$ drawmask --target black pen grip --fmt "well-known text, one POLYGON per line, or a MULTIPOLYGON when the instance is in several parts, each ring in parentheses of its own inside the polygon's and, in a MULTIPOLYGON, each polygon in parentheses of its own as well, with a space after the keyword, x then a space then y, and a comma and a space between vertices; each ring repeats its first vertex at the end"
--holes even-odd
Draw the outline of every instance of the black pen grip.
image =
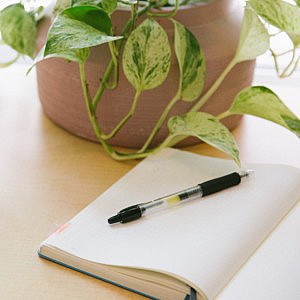
POLYGON ((121 218, 121 223, 125 223, 130 222, 139 218, 142 216, 142 212, 140 207, 138 206, 140 205, 135 205, 131 206, 121 210, 118 214, 121 218))
POLYGON ((238 185, 241 181, 241 176, 236 172, 229 174, 218 178, 207 181, 198 185, 202 188, 202 196, 206 196, 223 190, 233 186, 238 185))

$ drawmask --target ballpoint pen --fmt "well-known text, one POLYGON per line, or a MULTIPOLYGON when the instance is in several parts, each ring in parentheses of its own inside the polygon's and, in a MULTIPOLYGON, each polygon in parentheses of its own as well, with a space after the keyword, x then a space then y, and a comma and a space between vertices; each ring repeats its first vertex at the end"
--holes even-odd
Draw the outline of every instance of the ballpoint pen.
POLYGON ((239 184, 241 182, 241 178, 249 176, 252 170, 246 170, 239 173, 236 172, 217 178, 204 182, 190 188, 185 189, 176 193, 171 194, 151 201, 137 204, 123 209, 113 216, 108 219, 108 224, 121 223, 126 223, 137 219, 143 216, 147 212, 157 208, 165 208, 177 204, 191 200, 209 195, 239 184))

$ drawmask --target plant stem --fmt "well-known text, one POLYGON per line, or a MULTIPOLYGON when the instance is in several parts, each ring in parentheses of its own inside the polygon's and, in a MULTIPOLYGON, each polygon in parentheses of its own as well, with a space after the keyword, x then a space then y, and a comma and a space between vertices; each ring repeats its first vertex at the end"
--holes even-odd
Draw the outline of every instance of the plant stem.
POLYGON ((135 111, 138 100, 141 93, 141 90, 137 90, 135 96, 130 110, 128 113, 118 124, 111 132, 110 134, 103 134, 102 133, 101 138, 106 140, 109 139, 110 139, 115 136, 124 125, 133 115, 135 111))
POLYGON ((171 12, 167 13, 153 12, 148 12, 148 15, 154 17, 163 17, 170 18, 176 15, 179 7, 179 0, 176 0, 176 2, 174 8, 171 12))
MULTIPOLYGON (((159 146, 154 149, 152 149, 153 153, 153 154, 158 152, 164 148, 165 148, 171 145, 172 141, 173 140, 177 137, 176 136, 172 134, 171 136, 171 134, 166 137, 166 138, 159 146)), ((186 136, 184 137, 183 138, 183 139, 187 137, 186 136)))
POLYGON ((121 161, 127 160, 144 158, 151 154, 154 151, 149 151, 142 153, 122 153, 117 151, 104 140, 102 138, 103 133, 102 133, 98 123, 97 118, 93 109, 92 103, 90 98, 86 79, 84 67, 84 63, 79 63, 80 75, 81 83, 83 91, 89 118, 92 124, 95 133, 99 141, 102 145, 104 149, 113 159, 121 161))
POLYGON ((19 52, 16 57, 10 61, 2 63, 0 61, 0 68, 4 68, 8 67, 14 63, 19 59, 20 55, 19 52))
POLYGON ((275 69, 278 76, 280 76, 280 73, 278 61, 278 56, 271 48, 270 50, 274 61, 275 67, 275 69))
MULTIPOLYGON (((173 137, 172 135, 164 141, 160 146, 153 150, 146 151, 147 145, 143 151, 139 151, 135 153, 122 153, 117 151, 104 140, 114 136, 132 116, 136 107, 138 99, 141 93, 141 89, 137 91, 130 111, 113 130, 110 134, 106 135, 102 133, 97 118, 96 113, 97 107, 104 92, 105 88, 114 88, 117 84, 118 79, 116 75, 115 76, 112 86, 108 86, 108 82, 110 78, 112 71, 115 70, 115 74, 117 74, 117 62, 119 51, 132 30, 134 29, 136 19, 151 9, 155 4, 151 3, 146 7, 137 12, 137 7, 134 8, 132 18, 128 21, 121 34, 125 38, 117 41, 113 44, 109 44, 111 54, 112 58, 107 67, 100 84, 93 99, 90 97, 85 74, 84 63, 79 63, 81 82, 89 118, 92 124, 95 133, 99 141, 102 145, 104 149, 113 159, 120 160, 125 160, 142 158, 146 157, 152 153, 156 152, 169 143, 173 137)), ((147 142, 150 143, 166 117, 169 111, 175 103, 180 97, 179 93, 177 93, 165 110, 163 115, 158 122, 147 142)), ((162 15, 164 16, 169 17, 176 15, 179 5, 179 0, 176 0, 176 5, 174 9, 171 13, 162 15)))
POLYGON ((279 30, 281 31, 275 32, 277 33, 269 34, 270 39, 271 38, 274 37, 282 33, 284 31, 279 30))
POLYGON ((113 67, 114 73, 114 78, 112 83, 110 86, 107 82, 105 85, 106 88, 112 90, 116 88, 118 84, 119 76, 118 67, 118 63, 117 56, 114 44, 114 42, 110 42, 108 43, 112 58, 113 67))
POLYGON ((136 2, 138 3, 133 4, 131 7, 131 13, 132 13, 131 17, 132 23, 131 21, 132 25, 131 23, 132 26, 131 31, 133 31, 135 27, 137 18, 138 16, 137 17, 137 12, 139 5, 139 1, 136 2))
POLYGON ((96 93, 93 99, 93 107, 96 112, 97 106, 99 103, 103 93, 105 89, 106 83, 110 77, 112 71, 114 66, 113 60, 111 60, 103 76, 102 80, 96 93))
POLYGON ((160 2, 156 2, 156 8, 162 7, 168 3, 168 0, 161 0, 160 2))
POLYGON ((205 104, 221 85, 225 78, 228 74, 233 68, 236 64, 236 62, 234 58, 227 66, 218 78, 209 89, 199 100, 190 110, 190 112, 197 111, 205 104))
POLYGON ((287 74, 286 74, 284 78, 290 77, 295 71, 297 69, 300 59, 300 57, 298 57, 297 60, 294 65, 290 72, 287 74))
MULTIPOLYGON (((106 86, 105 86, 110 77, 112 71, 114 66, 113 60, 112 58, 104 74, 101 82, 95 95, 93 99, 93 105, 95 112, 102 96, 106 86)), ((130 19, 125 26, 122 31, 121 36, 124 36, 124 38, 115 42, 115 49, 118 53, 127 38, 129 32, 132 28, 132 19, 130 19)), ((139 17, 147 12, 152 7, 151 4, 150 5, 145 7, 139 11, 137 13, 137 17, 139 17)))
POLYGON ((154 151, 150 151, 142 153, 122 153, 115 151, 113 155, 110 156, 116 160, 121 161, 123 161, 135 159, 141 159, 146 157, 150 155, 155 153, 154 151))
MULTIPOLYGON (((227 66, 218 78, 205 94, 201 97, 198 101, 189 111, 190 112, 199 111, 204 104, 205 104, 221 85, 225 78, 228 74, 233 68, 236 64, 236 61, 234 57, 233 59, 227 66)), ((170 137, 171 135, 169 134, 166 139, 162 144, 169 146, 171 147, 175 145, 186 138, 186 136, 182 137, 173 137, 171 140, 170 137), (169 142, 166 144, 166 140, 169 142)))
POLYGON ((222 113, 215 117, 219 120, 221 120, 232 115, 232 113, 228 110, 222 113))
POLYGON ((115 150, 100 138, 102 134, 97 121, 91 100, 89 95, 87 83, 85 73, 84 67, 84 63, 79 63, 80 75, 81 83, 84 95, 86 106, 88 111, 88 115, 91 122, 93 126, 94 131, 98 139, 101 143, 103 147, 106 151, 108 153, 112 156, 114 155, 115 150))
POLYGON ((281 78, 286 78, 290 76, 294 73, 297 68, 299 61, 300 58, 297 59, 295 63, 296 49, 296 47, 294 47, 294 48, 283 53, 279 54, 276 54, 271 48, 270 50, 273 57, 276 71, 277 75, 281 78), (292 52, 292 57, 289 63, 285 68, 281 74, 280 72, 278 60, 278 57, 289 53, 292 52), (292 68, 290 71, 288 70, 292 67, 292 68), (293 68, 292 66, 293 64, 294 64, 293 68))
POLYGON ((153 130, 147 140, 143 146, 138 152, 140 153, 145 151, 150 144, 154 137, 157 133, 165 120, 168 114, 173 107, 180 99, 180 94, 181 90, 179 89, 177 93, 169 103, 164 110, 160 118, 156 124, 153 130))
MULTIPOLYGON (((292 65, 293 65, 295 59, 296 53, 296 47, 293 48, 292 57, 289 63, 285 68, 282 73, 281 72, 280 78, 284 78, 288 77, 287 73, 292 65)), ((293 72, 290 72, 290 76, 292 73, 293 72)))
POLYGON ((288 50, 284 52, 276 54, 275 53, 274 51, 270 49, 271 52, 275 54, 275 56, 280 57, 278 56, 283 56, 292 52, 294 50, 292 49, 288 50))

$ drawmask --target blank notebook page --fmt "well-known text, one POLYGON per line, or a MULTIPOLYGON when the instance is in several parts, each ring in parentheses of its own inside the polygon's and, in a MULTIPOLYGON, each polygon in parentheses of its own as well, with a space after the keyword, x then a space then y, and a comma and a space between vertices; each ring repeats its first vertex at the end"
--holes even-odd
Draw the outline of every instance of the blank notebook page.
POLYGON ((238 169, 232 161, 205 157, 182 151, 171 149, 165 149, 158 154, 148 157, 116 183, 68 223, 65 230, 54 234, 44 242, 74 255, 95 262, 112 265, 126 266, 159 271, 169 274, 174 274, 177 278, 182 279, 199 291, 199 286, 209 298, 214 298, 295 203, 300 193, 300 170, 291 167, 275 165, 250 165, 256 172, 237 186, 209 196, 149 215, 131 223, 109 226, 107 222, 108 218, 127 206, 151 200, 195 185, 203 181, 227 174, 238 169))

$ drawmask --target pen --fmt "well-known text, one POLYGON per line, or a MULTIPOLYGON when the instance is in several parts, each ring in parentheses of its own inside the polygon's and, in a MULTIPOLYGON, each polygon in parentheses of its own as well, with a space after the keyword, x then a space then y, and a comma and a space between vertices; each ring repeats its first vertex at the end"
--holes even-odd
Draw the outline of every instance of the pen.
POLYGON ((251 170, 247 170, 239 173, 236 172, 217 178, 204 182, 190 188, 185 189, 176 193, 172 194, 147 202, 137 204, 123 209, 113 216, 108 219, 108 224, 121 223, 126 223, 138 219, 143 216, 146 212, 151 211, 154 209, 167 207, 184 202, 209 195, 239 184, 241 182, 241 178, 249 176, 252 171, 251 170))

